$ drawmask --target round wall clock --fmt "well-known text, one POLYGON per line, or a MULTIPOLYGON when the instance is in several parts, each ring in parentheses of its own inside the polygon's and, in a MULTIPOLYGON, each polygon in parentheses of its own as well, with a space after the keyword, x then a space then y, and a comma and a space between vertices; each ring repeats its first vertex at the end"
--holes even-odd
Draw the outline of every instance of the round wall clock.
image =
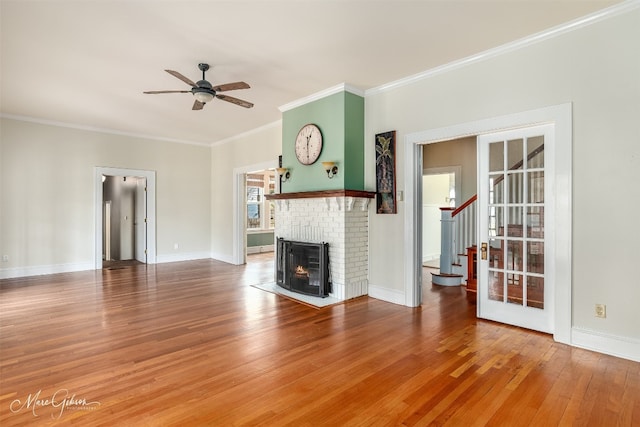
POLYGON ((315 124, 307 124, 301 128, 297 135, 295 143, 295 154, 299 162, 305 165, 310 165, 317 161, 322 150, 323 142, 321 131, 315 124))

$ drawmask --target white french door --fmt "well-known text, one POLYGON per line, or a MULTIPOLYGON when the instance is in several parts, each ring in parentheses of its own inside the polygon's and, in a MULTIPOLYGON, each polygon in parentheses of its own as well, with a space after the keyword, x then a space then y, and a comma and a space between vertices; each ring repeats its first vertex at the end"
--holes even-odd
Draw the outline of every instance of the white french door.
POLYGON ((479 178, 478 183, 478 224, 479 236, 478 259, 478 317, 549 333, 554 333, 553 270, 549 266, 553 259, 553 216, 552 194, 545 194, 545 189, 553 188, 548 181, 552 174, 545 174, 545 167, 549 167, 553 150, 553 125, 540 125, 479 136, 478 141, 479 178))

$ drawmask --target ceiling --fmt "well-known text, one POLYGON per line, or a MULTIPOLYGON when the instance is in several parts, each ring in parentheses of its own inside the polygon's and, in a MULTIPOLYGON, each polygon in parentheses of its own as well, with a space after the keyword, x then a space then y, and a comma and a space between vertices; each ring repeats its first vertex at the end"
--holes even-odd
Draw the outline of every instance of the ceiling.
POLYGON ((462 0, 434 1, 295 0, 171 1, 137 0, 128 1, 0 0, 1 114, 7 116, 148 137, 211 145, 277 122, 281 117, 280 107, 345 82, 363 91, 470 56, 575 19, 621 2, 617 0, 462 0), (188 85, 162 70, 172 69, 197 82, 202 76, 196 65, 202 61, 212 65, 206 76, 213 85, 245 80, 252 88, 224 93, 256 104, 250 110, 216 99, 199 111, 192 111, 192 94, 145 95, 146 90, 190 90, 188 85))

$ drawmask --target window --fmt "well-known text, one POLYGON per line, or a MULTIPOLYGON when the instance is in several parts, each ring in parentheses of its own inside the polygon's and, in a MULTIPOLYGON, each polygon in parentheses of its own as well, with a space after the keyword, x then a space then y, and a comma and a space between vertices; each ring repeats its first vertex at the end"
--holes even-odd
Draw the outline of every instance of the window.
POLYGON ((275 225, 275 207, 273 201, 266 200, 265 194, 271 194, 275 193, 275 171, 271 170, 253 172, 246 174, 246 192, 247 214, 247 230, 262 230, 273 229, 275 225))

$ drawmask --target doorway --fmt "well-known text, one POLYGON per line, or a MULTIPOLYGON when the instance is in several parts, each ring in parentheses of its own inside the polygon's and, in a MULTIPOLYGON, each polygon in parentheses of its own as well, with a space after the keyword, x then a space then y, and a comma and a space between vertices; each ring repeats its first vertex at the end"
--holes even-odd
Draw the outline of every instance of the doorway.
POLYGON ((146 218, 147 214, 146 203, 146 178, 134 176, 117 176, 103 175, 103 204, 104 208, 103 223, 103 262, 135 261, 147 264, 146 218))
MULTIPOLYGON (((549 198, 545 202, 546 214, 555 219, 555 234, 544 236, 554 248, 555 257, 545 267, 545 271, 552 271, 555 282, 553 300, 550 308, 553 325, 550 329, 557 342, 571 343, 571 314, 572 310, 571 295, 572 278, 571 269, 571 221, 572 217, 571 198, 572 105, 569 103, 532 110, 439 128, 407 135, 405 139, 405 207, 404 220, 406 229, 421 230, 422 224, 422 158, 424 145, 473 135, 482 135, 509 129, 528 127, 535 125, 548 123, 553 124, 552 138, 555 142, 551 148, 547 147, 548 158, 545 158, 545 174, 548 174, 551 188, 547 188, 549 198)), ((422 271, 421 248, 422 232, 408 235, 404 246, 405 300, 407 306, 416 307, 421 304, 421 279, 422 271)))
POLYGON ((275 227, 275 202, 272 200, 267 200, 266 195, 275 194, 277 182, 275 169, 263 169, 249 172, 245 174, 246 203, 245 230, 246 228, 246 251, 247 255, 251 255, 263 253, 273 253, 275 249, 274 243, 275 239, 274 233, 275 227))
POLYGON ((96 269, 102 269, 105 258, 134 259, 149 264, 156 264, 156 231, 155 190, 156 182, 155 171, 102 167, 94 167, 95 233, 94 260, 96 269), (105 237, 105 228, 110 228, 109 239, 105 237), (121 204, 120 208, 116 209, 116 201, 121 204), (105 192, 105 182, 109 183, 105 192))
MULTIPOLYGON (((258 164, 250 165, 234 169, 233 192, 233 251, 231 263, 238 265, 245 264, 247 260, 247 184, 247 174, 253 171, 274 169, 278 167, 277 161, 271 161, 258 164)), ((279 185, 276 181, 276 187, 275 192, 279 191, 279 185)))
POLYGON ((422 228, 423 232, 422 245, 422 260, 424 266, 435 268, 439 268, 439 262, 441 247, 441 207, 458 207, 457 196, 460 192, 460 186, 461 166, 451 166, 449 167, 426 168, 423 172, 422 192, 422 228))

